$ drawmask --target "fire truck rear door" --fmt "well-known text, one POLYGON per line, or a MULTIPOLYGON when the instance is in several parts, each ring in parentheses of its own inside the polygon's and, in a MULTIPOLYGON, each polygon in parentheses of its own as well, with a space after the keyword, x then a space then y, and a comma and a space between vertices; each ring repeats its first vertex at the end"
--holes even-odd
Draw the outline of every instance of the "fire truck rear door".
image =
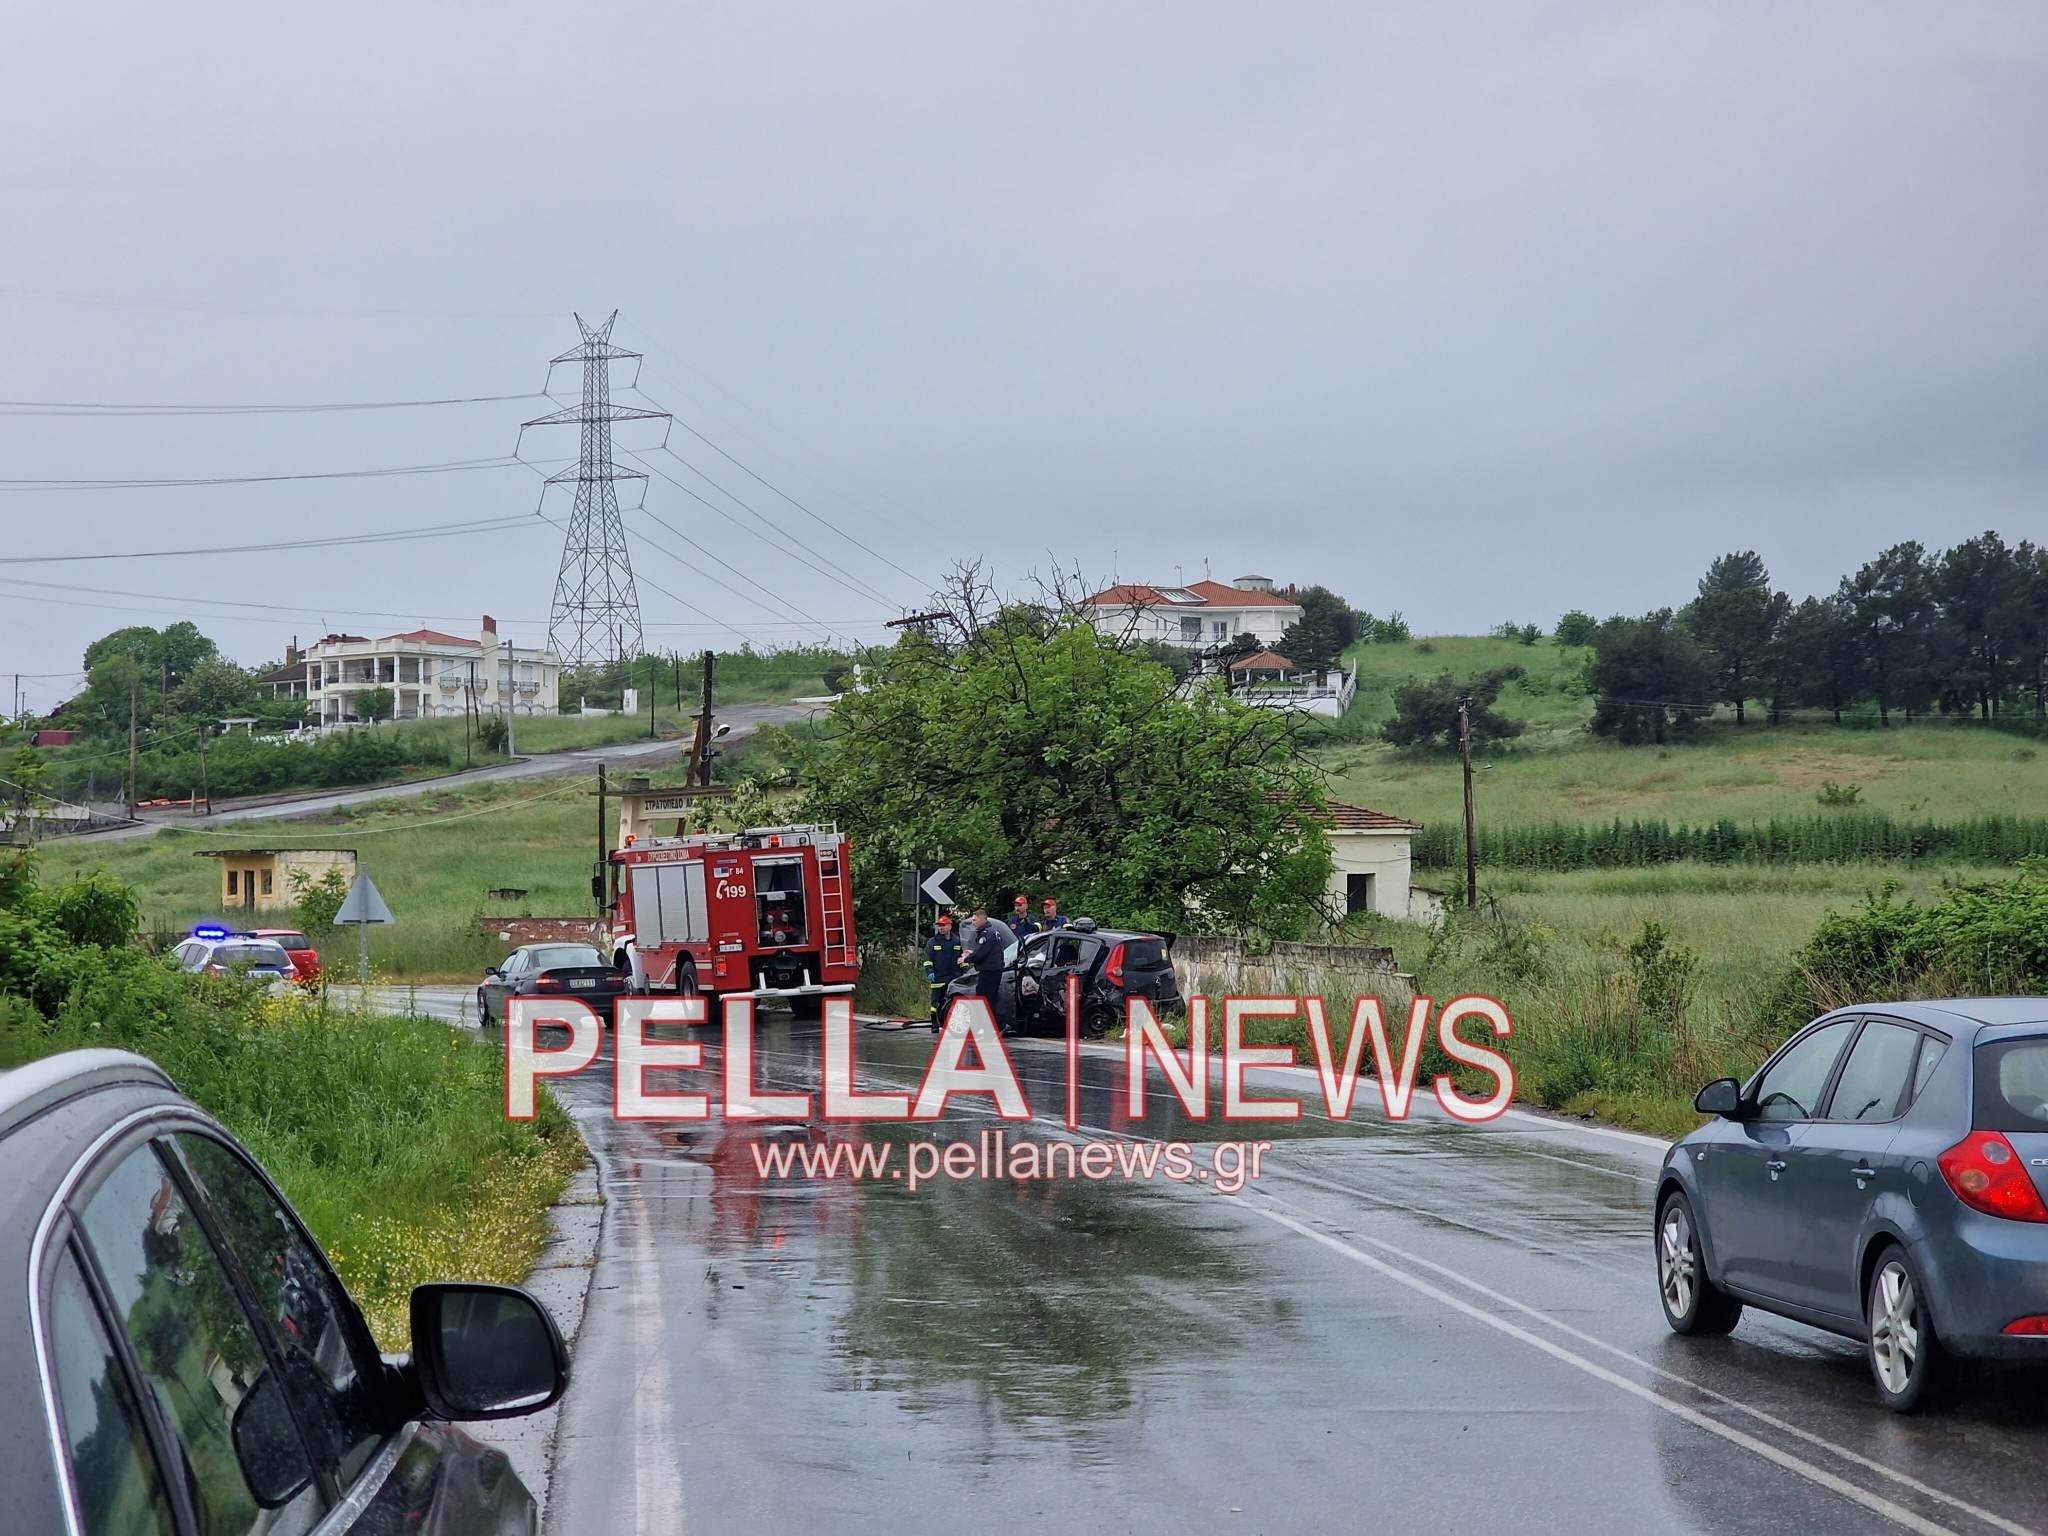
POLYGON ((631 873, 636 942, 642 949, 657 944, 702 943, 708 936, 704 865, 699 861, 634 865, 631 873))

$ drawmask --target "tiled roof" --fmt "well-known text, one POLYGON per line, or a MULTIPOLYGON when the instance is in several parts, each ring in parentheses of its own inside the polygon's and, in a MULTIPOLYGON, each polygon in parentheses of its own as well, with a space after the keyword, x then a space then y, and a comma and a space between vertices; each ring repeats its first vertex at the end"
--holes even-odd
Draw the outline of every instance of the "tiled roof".
POLYGON ((1202 581, 1188 584, 1186 589, 1200 597, 1210 606, 1247 608, 1256 607, 1299 607, 1292 597, 1279 593, 1238 588, 1214 581, 1202 581))
POLYGON ((1085 599, 1086 606, 1121 607, 1132 606, 1186 608, 1194 606, 1240 609, 1266 607, 1292 608, 1300 606, 1286 594, 1234 587, 1218 582, 1205 580, 1178 587, 1158 587, 1137 583, 1124 583, 1112 586, 1085 599), (1168 592, 1186 592, 1197 600, 1193 603, 1181 602, 1167 596, 1168 592))
POLYGON ((1421 830, 1420 824, 1386 813, 1333 800, 1327 803, 1329 825, 1336 831, 1374 831, 1421 830))
POLYGON ((1295 663, 1271 650, 1263 650, 1231 664, 1230 670, 1234 672, 1275 670, 1290 671, 1296 670, 1295 663))
POLYGON ((479 644, 477 640, 454 636, 430 629, 420 629, 414 631, 382 637, 381 639, 470 648, 477 648, 479 644))

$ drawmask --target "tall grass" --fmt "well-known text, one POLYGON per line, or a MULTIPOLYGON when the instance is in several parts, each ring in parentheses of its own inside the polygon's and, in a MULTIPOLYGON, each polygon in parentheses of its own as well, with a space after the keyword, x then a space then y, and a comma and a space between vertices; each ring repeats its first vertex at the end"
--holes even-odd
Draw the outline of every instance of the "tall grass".
MULTIPOLYGON (((1743 824, 1725 818, 1698 825, 1657 820, 1580 824, 1556 821, 1526 825, 1486 824, 1475 840, 1479 861, 1487 866, 1561 871, 1637 867, 1688 861, 1751 864, 1819 864, 1944 859, 1981 863, 2013 861, 2048 851, 2048 817, 1997 814, 1968 817, 1952 822, 1899 820, 1880 812, 1836 811, 1743 824)), ((1416 865, 1423 868, 1452 868, 1463 862, 1463 832, 1458 826, 1426 826, 1411 842, 1416 865)))

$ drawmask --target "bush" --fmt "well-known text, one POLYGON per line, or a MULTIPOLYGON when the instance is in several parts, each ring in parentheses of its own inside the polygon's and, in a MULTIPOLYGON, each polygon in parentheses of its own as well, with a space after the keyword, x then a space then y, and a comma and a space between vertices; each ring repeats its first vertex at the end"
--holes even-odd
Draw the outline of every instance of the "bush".
POLYGON ((1869 896, 1859 910, 1827 917, 1791 962, 1772 998, 1772 1013, 1787 1026, 1848 1003, 1925 996, 2048 992, 2048 860, 2028 859, 2009 880, 1956 885, 1931 906, 1899 900, 1891 883, 1869 896))
POLYGON ((485 716, 479 721, 477 739, 484 750, 494 753, 505 752, 508 740, 508 723, 500 716, 485 716))
POLYGON ((1573 609, 1561 617, 1553 633, 1557 643, 1562 646, 1584 646, 1592 644, 1598 628, 1598 622, 1589 614, 1582 610, 1573 609))
POLYGON ((1831 807, 1846 807, 1858 805, 1860 799, 1860 785, 1841 785, 1831 781, 1824 781, 1816 795, 1819 804, 1831 807))
POLYGON ((43 895, 41 905, 46 919, 74 944, 107 947, 127 946, 137 936, 140 920, 139 907, 131 888, 104 871, 97 871, 61 885, 43 895))

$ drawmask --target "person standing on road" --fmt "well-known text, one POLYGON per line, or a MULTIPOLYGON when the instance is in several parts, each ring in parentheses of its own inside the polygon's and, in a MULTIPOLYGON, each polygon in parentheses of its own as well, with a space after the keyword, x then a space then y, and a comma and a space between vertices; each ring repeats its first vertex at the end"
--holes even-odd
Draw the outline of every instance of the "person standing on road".
POLYGON ((1012 912, 1007 920, 1007 925, 1019 941, 1037 932, 1039 926, 1030 914, 1028 895, 1019 892, 1014 899, 1012 912))
POLYGON ((1013 931, 1002 921, 991 919, 984 908, 977 908, 972 912, 970 937, 963 961, 976 972, 976 995, 985 1001, 999 1029, 1001 1025, 997 1001, 1006 952, 1017 940, 1013 931))
POLYGON ((1049 932, 1064 928, 1067 924, 1067 919, 1059 913, 1056 898, 1045 897, 1042 904, 1042 913, 1037 921, 1038 931, 1049 932))
POLYGON ((961 972, 963 947, 961 938, 955 933, 952 915, 943 913, 937 918, 934 932, 924 947, 925 977, 929 988, 930 1024, 934 1029, 940 1025, 943 1005, 949 984, 961 972))

